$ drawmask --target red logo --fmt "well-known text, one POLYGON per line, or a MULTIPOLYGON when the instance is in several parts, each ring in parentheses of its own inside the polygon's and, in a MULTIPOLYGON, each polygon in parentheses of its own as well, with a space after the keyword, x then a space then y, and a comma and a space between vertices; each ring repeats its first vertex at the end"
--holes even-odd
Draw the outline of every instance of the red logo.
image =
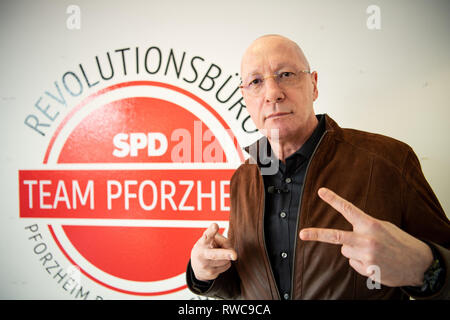
POLYGON ((222 232, 227 231, 229 210, 229 180, 243 156, 229 127, 213 108, 191 93, 168 84, 145 81, 123 83, 106 88, 87 98, 63 120, 51 140, 43 161, 44 170, 19 170, 20 217, 40 219, 47 224, 55 242, 70 262, 78 267, 84 275, 106 287, 123 293, 148 296, 169 294, 186 288, 184 273, 192 246, 211 222, 218 222, 222 232))

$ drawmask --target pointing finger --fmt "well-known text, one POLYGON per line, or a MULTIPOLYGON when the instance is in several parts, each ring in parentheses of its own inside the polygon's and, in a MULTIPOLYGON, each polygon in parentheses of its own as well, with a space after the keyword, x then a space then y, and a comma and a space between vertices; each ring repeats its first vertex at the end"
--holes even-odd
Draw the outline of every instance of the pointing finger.
POLYGON ((232 263, 231 262, 230 260, 208 260, 208 266, 213 268, 215 267, 219 267, 228 266, 232 263))
POLYGON ((214 240, 217 233, 219 229, 217 223, 212 223, 205 231, 203 234, 202 239, 204 244, 211 244, 214 240))
POLYGON ((233 249, 209 249, 207 250, 206 250, 204 255, 206 259, 213 260, 233 260, 233 261, 237 259, 237 254, 235 250, 233 249))
POLYGON ((356 242, 355 236, 353 232, 333 229, 313 228, 307 228, 300 231, 300 235, 301 240, 308 241, 316 241, 334 244, 343 244, 354 245, 356 242))
POLYGON ((326 188, 320 188, 318 191, 318 196, 326 202, 343 215, 345 219, 349 222, 354 226, 357 224, 363 224, 370 216, 366 214, 361 210, 345 199, 341 197, 332 191, 326 188))

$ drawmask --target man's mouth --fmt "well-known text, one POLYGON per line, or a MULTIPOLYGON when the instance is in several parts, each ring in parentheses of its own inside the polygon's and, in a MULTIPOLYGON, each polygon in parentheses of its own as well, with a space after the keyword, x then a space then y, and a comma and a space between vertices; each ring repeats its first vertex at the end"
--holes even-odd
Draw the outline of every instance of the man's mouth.
POLYGON ((265 118, 265 120, 272 119, 280 118, 288 115, 292 114, 292 112, 276 112, 278 113, 274 113, 269 115, 265 118))

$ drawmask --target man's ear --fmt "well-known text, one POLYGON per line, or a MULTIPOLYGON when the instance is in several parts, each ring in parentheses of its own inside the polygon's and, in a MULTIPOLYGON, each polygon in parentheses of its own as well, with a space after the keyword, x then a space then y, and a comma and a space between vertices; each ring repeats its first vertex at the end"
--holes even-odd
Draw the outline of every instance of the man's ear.
POLYGON ((313 101, 315 101, 316 100, 318 96, 318 92, 317 83, 318 75, 316 71, 312 72, 311 74, 313 89, 313 93, 312 91, 313 97, 313 101))

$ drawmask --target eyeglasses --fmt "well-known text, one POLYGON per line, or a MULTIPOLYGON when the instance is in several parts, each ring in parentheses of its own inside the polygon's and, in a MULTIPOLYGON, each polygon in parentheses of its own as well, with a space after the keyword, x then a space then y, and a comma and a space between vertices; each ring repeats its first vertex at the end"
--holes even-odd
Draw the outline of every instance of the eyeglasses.
POLYGON ((276 82, 281 88, 287 88, 292 87, 298 84, 304 74, 311 74, 311 71, 307 70, 301 70, 295 73, 288 71, 278 72, 266 77, 256 76, 250 80, 247 84, 241 84, 239 87, 247 92, 252 95, 258 95, 262 93, 265 83, 265 79, 273 78, 276 82))

